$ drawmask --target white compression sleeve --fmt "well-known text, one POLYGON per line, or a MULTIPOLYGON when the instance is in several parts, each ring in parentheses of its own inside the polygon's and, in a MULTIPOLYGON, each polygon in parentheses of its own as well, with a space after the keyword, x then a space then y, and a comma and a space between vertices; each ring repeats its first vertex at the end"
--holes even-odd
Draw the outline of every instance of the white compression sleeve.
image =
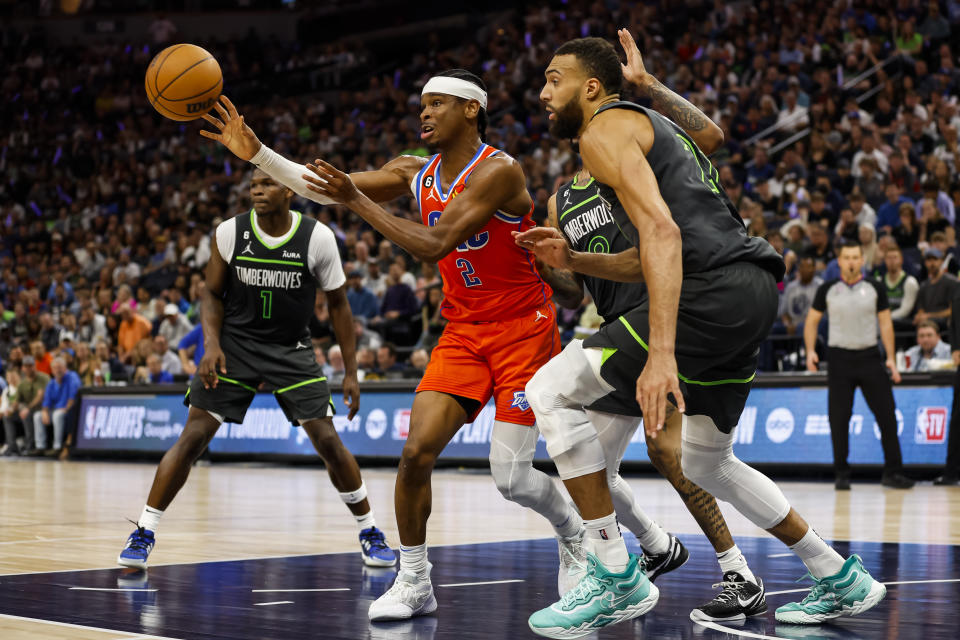
POLYGON ((307 188, 307 182, 302 178, 303 174, 311 172, 305 166, 292 161, 280 155, 262 143, 260 149, 250 162, 269 175, 272 179, 289 188, 299 195, 320 204, 334 204, 333 200, 307 188))

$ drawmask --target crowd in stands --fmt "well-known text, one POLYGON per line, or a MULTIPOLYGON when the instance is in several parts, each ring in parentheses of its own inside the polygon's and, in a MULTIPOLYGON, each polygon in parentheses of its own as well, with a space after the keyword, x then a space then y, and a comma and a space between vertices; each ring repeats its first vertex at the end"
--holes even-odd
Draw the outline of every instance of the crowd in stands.
MULTIPOLYGON (((252 32, 240 40, 203 42, 218 59, 246 121, 274 150, 302 162, 320 156, 346 171, 377 168, 399 153, 428 155, 419 140, 419 90, 433 72, 457 66, 481 75, 490 93, 488 141, 521 161, 540 221, 550 194, 579 168, 574 146, 551 138, 539 97, 545 67, 558 45, 587 34, 617 41, 615 29, 625 25, 636 35, 650 72, 703 109, 724 131, 725 143, 712 159, 750 234, 766 238, 784 257, 789 273, 783 284, 781 317, 761 366, 767 369, 801 368, 803 360, 790 355, 819 282, 839 276, 834 249, 845 239, 861 243, 866 257, 865 275, 885 282, 900 338, 911 367, 937 367, 952 351, 941 340, 958 287, 957 211, 960 206, 960 104, 960 0, 738 2, 687 0, 684 12, 665 0, 644 3, 568 1, 540 3, 479 21, 454 49, 441 47, 439 37, 413 38, 403 52, 381 61, 357 44, 265 41, 252 32), (355 69, 375 70, 351 74, 340 91, 282 96, 244 78, 275 77, 317 63, 355 69)), ((0 43, 7 72, 0 81, 0 350, 6 447, 16 449, 15 434, 27 435, 25 449, 44 449, 50 428, 55 449, 63 443, 57 424, 81 385, 180 382, 193 373, 204 349, 197 308, 214 225, 249 208, 249 167, 197 133, 203 124, 166 121, 151 109, 138 81, 153 55, 176 36, 177 14, 168 14, 164 26, 134 42, 103 41, 90 47, 55 41, 43 32, 0 27, 0 43)), ((443 327, 441 285, 435 265, 418 263, 340 206, 321 206, 297 200, 295 206, 333 228, 344 260, 361 369, 369 379, 418 376, 443 327)), ((312 328, 318 360, 335 382, 344 364, 321 296, 312 328)), ((588 297, 580 308, 559 314, 564 339, 593 332, 602 321, 588 297)), ((413 197, 386 204, 395 215, 419 219, 413 197)))

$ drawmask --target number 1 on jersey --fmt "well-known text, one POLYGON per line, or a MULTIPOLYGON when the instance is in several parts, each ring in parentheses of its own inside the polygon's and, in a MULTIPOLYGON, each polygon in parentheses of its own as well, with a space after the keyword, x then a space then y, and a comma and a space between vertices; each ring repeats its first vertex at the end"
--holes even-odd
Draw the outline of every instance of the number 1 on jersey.
POLYGON ((475 271, 473 265, 465 258, 458 258, 455 263, 461 274, 467 287, 472 287, 482 285, 480 278, 474 276, 475 271))
POLYGON ((272 305, 272 291, 266 290, 262 290, 260 295, 263 303, 262 310, 262 315, 263 319, 271 319, 272 305))

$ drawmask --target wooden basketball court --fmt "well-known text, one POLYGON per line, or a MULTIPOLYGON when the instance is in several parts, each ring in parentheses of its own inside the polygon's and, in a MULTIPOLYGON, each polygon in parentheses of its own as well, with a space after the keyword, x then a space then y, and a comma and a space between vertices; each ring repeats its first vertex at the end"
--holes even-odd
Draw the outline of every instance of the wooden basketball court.
MULTIPOLYGON (((322 468, 227 464, 195 467, 184 490, 163 517, 147 575, 121 571, 114 562, 141 509, 154 472, 154 464, 1 459, 0 464, 0 638, 264 638, 268 637, 361 638, 534 637, 523 622, 530 612, 555 600, 556 548, 549 525, 537 515, 503 499, 486 472, 445 470, 435 473, 433 510, 428 535, 440 609, 435 616, 389 628, 367 623, 365 609, 392 581, 393 569, 374 574, 360 566, 356 527, 322 468)), ((789 551, 726 505, 721 505, 731 530, 755 572, 766 581, 770 610, 764 620, 752 619, 743 627, 695 624, 688 619, 689 609, 710 599, 720 577, 713 552, 671 487, 656 475, 627 478, 645 509, 691 548, 691 563, 660 580, 661 602, 647 617, 600 632, 600 638, 670 637, 867 638, 956 638, 956 614, 960 609, 960 489, 922 485, 908 491, 885 490, 876 483, 855 483, 852 491, 837 493, 829 483, 781 482, 791 504, 843 553, 861 553, 868 569, 889 587, 887 600, 866 615, 811 629, 773 624, 773 608, 802 595, 804 567, 789 551)), ((368 469, 363 472, 378 522, 392 545, 398 544, 393 512, 393 470, 368 469)))

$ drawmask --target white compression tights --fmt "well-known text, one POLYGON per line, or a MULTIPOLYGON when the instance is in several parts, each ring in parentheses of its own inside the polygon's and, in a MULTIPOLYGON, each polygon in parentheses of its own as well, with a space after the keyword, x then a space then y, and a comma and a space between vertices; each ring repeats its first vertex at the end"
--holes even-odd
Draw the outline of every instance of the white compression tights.
POLYGON ((728 502, 756 525, 767 530, 782 522, 789 512, 790 506, 782 491, 766 476, 739 460, 733 453, 734 432, 727 434, 720 432, 709 417, 701 415, 687 416, 683 422, 681 464, 684 476, 720 500, 728 502))
POLYGON ((533 467, 532 463, 539 432, 535 426, 527 426, 495 421, 491 438, 491 446, 489 458, 491 473, 497 487, 505 498, 535 511, 545 517, 562 537, 570 537, 580 530, 580 518, 568 503, 551 478, 533 467))
POLYGON ((617 515, 623 525, 639 536, 655 524, 640 508, 629 486, 619 475, 619 467, 627 446, 639 423, 638 418, 586 410, 582 408, 610 392, 613 388, 599 376, 601 353, 595 349, 583 349, 581 341, 575 340, 560 354, 539 370, 526 387, 526 395, 543 430, 548 449, 562 479, 569 479, 606 469, 609 488, 617 515))

